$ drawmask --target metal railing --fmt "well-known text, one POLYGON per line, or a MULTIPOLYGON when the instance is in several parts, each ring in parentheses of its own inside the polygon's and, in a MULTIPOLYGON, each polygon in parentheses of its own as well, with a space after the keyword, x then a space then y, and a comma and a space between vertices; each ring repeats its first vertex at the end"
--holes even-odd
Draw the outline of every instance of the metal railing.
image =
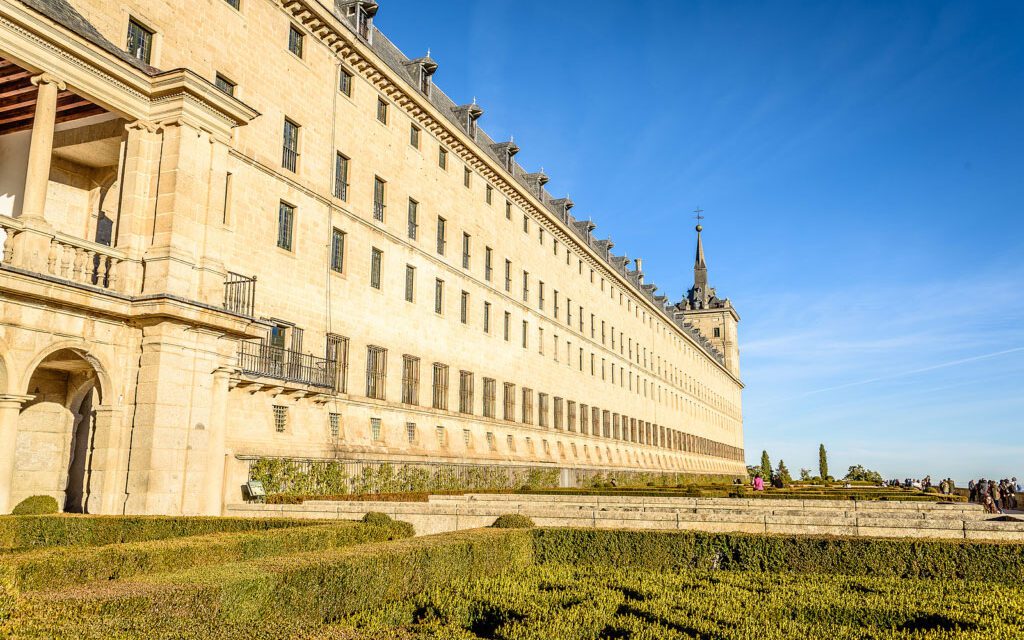
POLYGON ((263 343, 240 341, 238 356, 238 364, 243 373, 289 381, 316 387, 334 388, 337 368, 335 362, 308 354, 304 354, 263 343))
POLYGON ((254 313, 254 308, 256 281, 256 276, 248 277, 233 272, 229 272, 224 284, 224 308, 228 311, 251 317, 254 313))
POLYGON ((290 171, 295 172, 297 168, 297 163, 298 151, 287 146, 283 146, 282 155, 282 167, 290 171))

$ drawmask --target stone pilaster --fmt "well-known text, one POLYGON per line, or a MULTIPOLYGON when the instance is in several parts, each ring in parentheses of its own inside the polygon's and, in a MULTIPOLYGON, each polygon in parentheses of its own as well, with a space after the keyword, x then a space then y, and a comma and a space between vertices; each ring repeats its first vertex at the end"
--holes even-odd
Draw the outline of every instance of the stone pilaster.
POLYGON ((34 396, 5 394, 0 396, 0 514, 6 514, 10 512, 14 505, 10 504, 11 492, 13 481, 16 453, 18 418, 22 405, 34 396))
POLYGON ((143 274, 142 258, 150 239, 153 212, 156 193, 161 142, 161 136, 156 125, 146 121, 139 120, 126 124, 125 150, 120 174, 122 193, 119 207, 118 224, 115 246, 127 253, 128 259, 120 263, 118 276, 123 292, 136 293, 141 290, 143 274))
POLYGON ((95 416, 92 459, 89 480, 89 492, 86 504, 86 512, 96 514, 111 514, 116 513, 117 496, 123 496, 123 476, 118 467, 119 449, 121 438, 122 420, 122 408, 109 405, 101 405, 94 409, 95 416))
POLYGON ((208 426, 205 495, 203 510, 203 515, 222 515, 223 507, 226 443, 228 400, 231 376, 238 373, 238 369, 234 367, 220 367, 213 372, 213 395, 210 418, 208 426))

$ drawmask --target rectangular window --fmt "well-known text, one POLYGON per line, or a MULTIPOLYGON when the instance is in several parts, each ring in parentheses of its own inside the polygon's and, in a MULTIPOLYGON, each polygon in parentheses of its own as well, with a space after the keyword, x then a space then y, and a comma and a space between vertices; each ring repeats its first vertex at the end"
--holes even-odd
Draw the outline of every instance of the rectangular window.
POLYGON ((373 213, 374 219, 381 222, 384 221, 385 212, 386 184, 384 180, 379 177, 375 176, 374 181, 374 190, 373 213))
POLYGON ((496 444, 495 437, 493 432, 486 432, 486 439, 489 451, 496 451, 496 444))
POLYGON ((522 298, 524 302, 529 302, 529 273, 524 270, 522 276, 522 298))
POLYGON ((573 401, 567 401, 567 430, 571 432, 576 432, 576 403, 573 401))
POLYGON ((376 114, 378 121, 386 125, 388 121, 388 103, 384 99, 379 97, 377 103, 377 107, 376 114))
POLYGON ((563 399, 555 396, 553 406, 553 427, 557 430, 563 429, 563 399))
POLYGON ((406 423, 406 429, 407 439, 408 443, 413 444, 417 443, 417 427, 415 423, 406 423))
POLYGON ((438 217, 437 222, 436 236, 437 252, 440 255, 445 255, 446 247, 446 221, 443 217, 438 217))
POLYGON ((438 158, 438 164, 440 168, 446 170, 447 168, 447 158, 448 154, 447 150, 442 147, 439 147, 438 158))
POLYGON ((533 424, 533 393, 532 389, 524 387, 522 390, 522 423, 527 424, 533 424))
POLYGON ((336 272, 343 273, 344 269, 344 259, 346 234, 335 227, 332 232, 331 257, 331 269, 336 272))
POLYGON ((420 365, 420 358, 409 355, 403 355, 403 362, 402 391, 402 403, 412 405, 419 405, 419 387, 420 365))
POLYGON ((462 267, 466 269, 470 268, 470 261, 471 257, 470 253, 471 241, 471 236, 467 233, 463 232, 462 253, 462 267))
POLYGON ((469 297, 469 293, 465 291, 461 291, 460 308, 460 319, 461 323, 466 324, 468 323, 468 315, 469 297))
POLYGON ((528 217, 525 213, 523 216, 523 232, 528 234, 529 230, 529 219, 528 217))
POLYGON ((330 412, 329 415, 329 433, 332 438, 340 438, 340 419, 341 417, 339 413, 330 412))
POLYGON ((288 50, 300 58, 303 56, 303 42, 304 36, 300 29, 294 25, 290 25, 289 31, 288 50))
POLYGON ((127 45, 127 50, 130 55, 147 64, 151 62, 152 51, 154 32, 148 29, 133 19, 130 19, 128 24, 127 45))
POLYGON ((465 414, 473 414, 474 410, 474 373, 467 371, 460 371, 460 391, 459 412, 465 414))
POLYGON ((447 410, 448 406, 448 366, 441 363, 434 363, 433 368, 433 390, 432 405, 434 409, 447 410))
POLYGON ((515 384, 506 382, 504 385, 503 408, 503 419, 507 421, 514 421, 515 417, 515 384))
POLYGON ((415 125, 410 125, 410 145, 415 148, 419 150, 420 142, 420 129, 415 125))
POLYGON ((464 445, 467 450, 471 450, 474 448, 473 445, 472 434, 469 429, 463 429, 463 433, 464 445))
POLYGON ((370 286, 376 289, 381 289, 381 277, 382 251, 376 248, 372 248, 371 258, 370 286))
POLYGON ((553 290, 553 314, 555 319, 557 320, 559 315, 559 294, 558 290, 553 290))
POLYGON ((347 96, 351 97, 352 93, 352 81, 353 77, 351 73, 344 69, 340 69, 339 78, 339 91, 347 96))
POLYGON ((580 403, 579 424, 579 432, 585 436, 588 432, 588 405, 580 403))
POLYGON ((485 333, 490 333, 490 321, 491 303, 487 302, 484 302, 483 321, 483 329, 485 333))
POLYGON ((544 393, 538 393, 538 425, 541 427, 548 427, 548 403, 549 395, 544 393))
POLYGON ((496 382, 494 378, 483 378, 483 416, 489 418, 496 418, 496 382))
POLYGON ((386 358, 387 350, 379 346, 369 345, 367 349, 366 394, 368 398, 378 399, 382 400, 386 399, 386 358))
POLYGON ((492 280, 492 247, 485 247, 485 280, 489 282, 492 280))
POLYGON ((440 279, 435 279, 435 313, 439 314, 443 314, 443 303, 444 281, 440 279))
POLYGON ((348 179, 349 167, 349 158, 340 153, 336 153, 335 172, 335 177, 334 196, 342 200, 347 200, 348 179))
POLYGON ((511 287, 511 261, 507 259, 505 261, 505 290, 510 293, 511 287))
POLYGON ((333 367, 335 371, 335 390, 341 393, 347 393, 347 378, 349 354, 348 348, 349 342, 348 338, 340 335, 328 333, 326 337, 326 349, 325 358, 333 367))
POLYGON ((408 205, 408 227, 407 231, 409 239, 416 240, 418 233, 418 202, 411 198, 410 197, 408 205))
POLYGON ((485 189, 485 201, 488 205, 492 204, 493 188, 488 184, 485 189))
POLYGON ((511 213, 512 206, 510 201, 506 200, 505 205, 505 215, 506 219, 511 220, 511 213))
POLYGON ((218 72, 215 76, 215 86, 229 96, 234 96, 235 92, 236 84, 218 72))
POLYGON ((471 182, 471 171, 467 166, 464 170, 464 186, 469 189, 471 182))
POLYGON ((524 320, 522 323, 522 348, 528 348, 528 322, 524 320))
POLYGON ((415 274, 416 270, 414 266, 410 265, 406 265, 405 284, 405 300, 408 302, 415 302, 415 274))
POLYGON ((436 434, 437 442, 439 447, 443 448, 447 446, 447 440, 446 429, 442 426, 436 426, 436 434))
POLYGON ((222 213, 222 224, 228 225, 231 207, 233 176, 231 172, 226 172, 225 177, 225 182, 224 197, 222 213))
POLYGON ((380 418, 370 418, 371 426, 371 437, 373 441, 378 442, 382 440, 382 424, 380 418))
POLYGON ((290 171, 295 172, 297 168, 299 125, 286 118, 284 121, 283 136, 282 167, 290 171))
POLYGON ((505 342, 510 340, 510 324, 511 316, 510 312, 505 311, 504 316, 504 330, 503 334, 505 342))
POLYGON ((279 204, 279 214, 278 229, 277 246, 290 252, 293 248, 293 236, 295 209, 292 205, 282 202, 279 204))
POLYGON ((545 302, 545 295, 544 282, 539 280, 538 287, 538 300, 539 308, 542 312, 544 310, 545 302))
POLYGON ((288 407, 280 405, 273 405, 273 413, 275 429, 276 433, 282 433, 286 431, 288 422, 288 407))

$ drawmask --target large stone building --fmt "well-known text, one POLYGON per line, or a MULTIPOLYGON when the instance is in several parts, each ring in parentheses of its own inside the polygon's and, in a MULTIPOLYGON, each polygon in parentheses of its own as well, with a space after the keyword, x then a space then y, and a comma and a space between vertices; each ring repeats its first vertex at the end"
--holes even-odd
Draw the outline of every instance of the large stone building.
POLYGON ((251 457, 533 466, 564 469, 744 474, 736 312, 709 288, 699 234, 694 288, 676 305, 645 281, 640 263, 612 253, 612 242, 594 237, 594 225, 571 215, 572 202, 546 191, 547 176, 516 164, 514 142, 495 142, 480 128, 481 106, 454 103, 431 82, 438 65, 428 56, 408 60, 372 23, 378 6, 371 1, 265 0, 0 0, 0 222, 3 251, 0 288, 0 514, 29 494, 53 494, 67 510, 100 513, 221 513, 224 502, 238 500, 251 457))

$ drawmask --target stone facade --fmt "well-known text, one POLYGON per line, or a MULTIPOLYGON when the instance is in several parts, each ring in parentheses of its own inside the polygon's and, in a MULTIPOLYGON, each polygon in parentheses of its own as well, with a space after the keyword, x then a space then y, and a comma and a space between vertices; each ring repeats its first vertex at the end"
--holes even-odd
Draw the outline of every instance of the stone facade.
POLYGON ((549 194, 544 173, 529 173, 514 161, 515 143, 494 143, 478 125, 484 109, 475 103, 457 105, 432 84, 433 59, 406 59, 372 24, 376 3, 340 1, 329 7, 310 0, 170 3, 134 0, 0 0, 0 238, 0 514, 30 494, 51 493, 69 509, 101 513, 221 513, 247 479, 247 457, 331 458, 723 474, 745 473, 735 310, 671 303, 643 278, 641 263, 611 254, 612 244, 570 213, 572 201, 549 194))

